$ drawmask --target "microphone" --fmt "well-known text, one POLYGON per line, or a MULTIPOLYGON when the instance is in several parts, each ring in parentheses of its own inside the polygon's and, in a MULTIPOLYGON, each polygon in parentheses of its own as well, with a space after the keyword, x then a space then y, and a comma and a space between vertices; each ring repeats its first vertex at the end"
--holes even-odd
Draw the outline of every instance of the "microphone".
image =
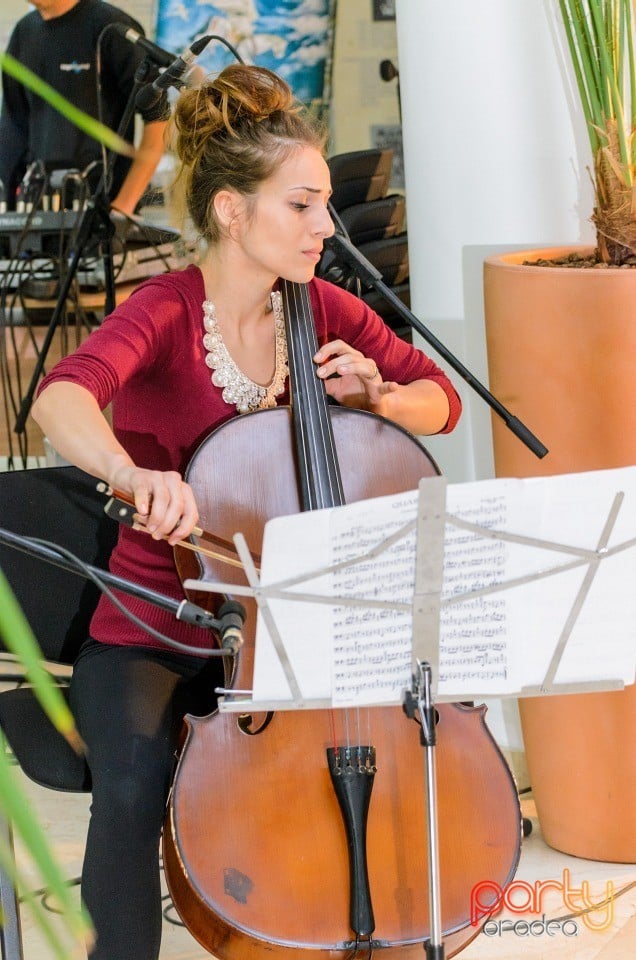
POLYGON ((223 650, 232 655, 236 655, 243 644, 242 629, 246 616, 245 608, 238 601, 226 601, 220 607, 218 613, 219 626, 218 630, 223 650))
POLYGON ((391 60, 386 59, 381 61, 380 66, 380 76, 385 82, 389 82, 399 76, 399 72, 391 60))
POLYGON ((380 75, 383 81, 389 82, 397 78, 397 88, 398 108, 401 120, 402 115, 401 102, 400 80, 399 71, 393 62, 389 59, 381 60, 380 67, 380 75))
POLYGON ((148 109, 156 105, 167 90, 172 87, 180 89, 185 85, 184 76, 194 61, 206 47, 212 37, 204 36, 196 41, 177 58, 173 58, 164 71, 150 84, 141 89, 137 97, 137 106, 141 109, 148 109))
POLYGON ((139 32, 123 23, 115 23, 110 25, 133 44, 138 46, 161 67, 169 67, 174 60, 174 55, 155 44, 139 33, 139 32))
MULTIPOLYGON (((242 627, 246 617, 246 611, 242 604, 235 601, 225 601, 219 608, 218 617, 214 617, 208 610, 198 606, 185 598, 178 606, 176 613, 176 619, 189 624, 213 630, 218 634, 221 642, 220 650, 210 651, 210 655, 237 655, 243 644, 242 627)), ((122 516, 129 507, 124 507, 120 516, 121 522, 131 525, 132 521, 132 508, 126 517, 122 516)), ((106 511, 108 515, 113 516, 108 509, 111 504, 107 504, 106 511)))

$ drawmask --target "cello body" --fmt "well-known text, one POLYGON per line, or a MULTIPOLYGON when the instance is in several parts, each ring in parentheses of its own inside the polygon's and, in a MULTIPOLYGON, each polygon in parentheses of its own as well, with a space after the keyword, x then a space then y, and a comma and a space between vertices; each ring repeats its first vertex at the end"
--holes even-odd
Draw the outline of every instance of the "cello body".
MULTIPOLYGON (((182 920, 202 946, 221 960, 248 960, 342 958, 374 949, 410 960, 420 957, 429 932, 424 754, 418 726, 399 706, 365 709, 364 731, 331 729, 328 710, 281 711, 268 718, 242 718, 228 712, 186 719, 186 734, 171 793, 163 837, 164 869, 170 893, 182 920), (346 748, 352 736, 374 746, 376 767, 363 836, 374 925, 362 938, 353 932, 351 920, 352 877, 350 844, 328 768, 327 749, 336 745, 346 748)), ((514 878, 521 845, 521 814, 514 780, 484 721, 485 707, 440 703, 438 713, 436 757, 443 938, 447 957, 458 953, 479 931, 470 918, 470 894, 476 884, 490 880, 502 888, 514 878)), ((291 408, 279 407, 232 419, 216 429, 191 460, 186 478, 194 490, 203 523, 228 540, 242 532, 252 553, 260 553, 264 524, 273 517, 298 512, 301 508, 294 458, 291 408)), ((421 478, 439 473, 427 452, 405 430, 373 414, 337 407, 328 409, 347 502, 415 489, 421 478)), ((243 572, 176 548, 180 577, 245 584, 243 572)), ((242 647, 233 683, 236 689, 251 690, 256 606, 249 600, 242 647)), ((209 601, 210 593, 188 594, 196 602, 209 601)), ((344 725, 343 711, 335 710, 334 725, 344 725)))

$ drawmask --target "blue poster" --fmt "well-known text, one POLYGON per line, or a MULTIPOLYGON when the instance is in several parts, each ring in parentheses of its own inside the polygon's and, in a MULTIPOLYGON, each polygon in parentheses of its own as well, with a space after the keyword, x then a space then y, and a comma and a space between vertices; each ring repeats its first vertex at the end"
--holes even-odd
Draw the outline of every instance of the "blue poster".
MULTIPOLYGON (((320 109, 324 108, 328 99, 329 72, 331 60, 335 0, 194 0, 158 0, 157 44, 177 54, 188 48, 194 40, 207 35, 215 35, 230 43, 244 62, 269 68, 285 80, 299 99, 320 109)), ((212 40, 198 59, 198 64, 208 73, 216 73, 235 60, 233 53, 221 40, 212 40)))

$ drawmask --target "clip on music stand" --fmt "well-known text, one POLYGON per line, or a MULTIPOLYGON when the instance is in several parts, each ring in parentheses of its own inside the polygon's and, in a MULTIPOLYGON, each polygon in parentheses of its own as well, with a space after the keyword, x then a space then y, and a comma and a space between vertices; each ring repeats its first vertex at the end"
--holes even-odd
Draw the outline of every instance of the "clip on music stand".
MULTIPOLYGON (((568 640, 601 562, 608 557, 636 546, 636 536, 612 547, 607 547, 624 498, 622 492, 615 495, 596 546, 589 549, 564 545, 534 537, 499 531, 455 517, 446 511, 446 481, 442 476, 420 481, 416 520, 382 543, 347 562, 349 566, 380 556, 385 548, 416 526, 415 577, 412 606, 412 687, 404 693, 403 710, 409 718, 419 715, 425 768, 429 895, 429 939, 424 942, 428 960, 444 960, 444 947, 442 931, 435 754, 435 699, 455 702, 459 696, 447 691, 438 697, 438 677, 440 670, 440 610, 446 604, 517 586, 563 571, 563 564, 552 569, 442 600, 445 525, 449 523, 488 538, 505 540, 573 555, 565 569, 587 566, 586 572, 556 646, 543 683, 507 691, 504 696, 546 695, 623 688, 624 681, 612 679, 573 683, 555 683, 554 679, 568 640)), ((283 709, 323 709, 334 705, 333 701, 318 698, 307 699, 302 692, 269 605, 271 599, 345 606, 350 605, 403 610, 405 604, 290 591, 289 587, 334 571, 337 565, 326 566, 286 581, 262 585, 243 535, 237 534, 234 539, 239 557, 244 565, 248 586, 225 583, 208 583, 198 580, 183 585, 214 592, 251 596, 255 599, 284 673, 292 700, 280 700, 276 693, 270 698, 251 699, 245 691, 219 690, 218 708, 222 712, 269 711, 283 709)), ((473 698, 462 691, 461 699, 473 698)), ((483 696, 477 690, 472 696, 483 696)))
MULTIPOLYGON (((112 243, 115 227, 110 217, 108 191, 113 155, 111 151, 106 157, 106 163, 94 194, 88 201, 80 216, 73 253, 62 278, 58 297, 37 360, 28 389, 22 401, 14 428, 16 434, 24 433, 36 391, 54 335, 64 313, 67 298, 76 274, 87 243, 92 239, 99 239, 104 267, 105 299, 105 315, 111 313, 115 305, 115 286, 112 243)), ((155 66, 148 52, 139 65, 135 74, 134 83, 118 128, 120 138, 126 132, 134 113, 136 97, 140 89, 148 80, 150 72, 155 66)))

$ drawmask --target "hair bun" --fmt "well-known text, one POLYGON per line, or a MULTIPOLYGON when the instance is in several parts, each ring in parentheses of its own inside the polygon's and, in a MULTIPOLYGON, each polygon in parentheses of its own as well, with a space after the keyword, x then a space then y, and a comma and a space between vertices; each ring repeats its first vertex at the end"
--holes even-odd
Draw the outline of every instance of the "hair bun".
POLYGON ((261 121, 278 112, 286 111, 295 106, 295 99, 287 83, 274 73, 265 68, 233 65, 217 77, 212 86, 221 98, 221 109, 228 126, 232 131, 242 120, 251 119, 261 121))
POLYGON ((174 121, 177 132, 176 149, 183 164, 191 165, 202 155, 211 136, 224 134, 237 138, 248 124, 261 122, 282 112, 295 112, 301 108, 285 81, 266 68, 236 64, 226 68, 215 78, 204 81, 200 88, 186 89, 180 95, 175 112, 174 121))

